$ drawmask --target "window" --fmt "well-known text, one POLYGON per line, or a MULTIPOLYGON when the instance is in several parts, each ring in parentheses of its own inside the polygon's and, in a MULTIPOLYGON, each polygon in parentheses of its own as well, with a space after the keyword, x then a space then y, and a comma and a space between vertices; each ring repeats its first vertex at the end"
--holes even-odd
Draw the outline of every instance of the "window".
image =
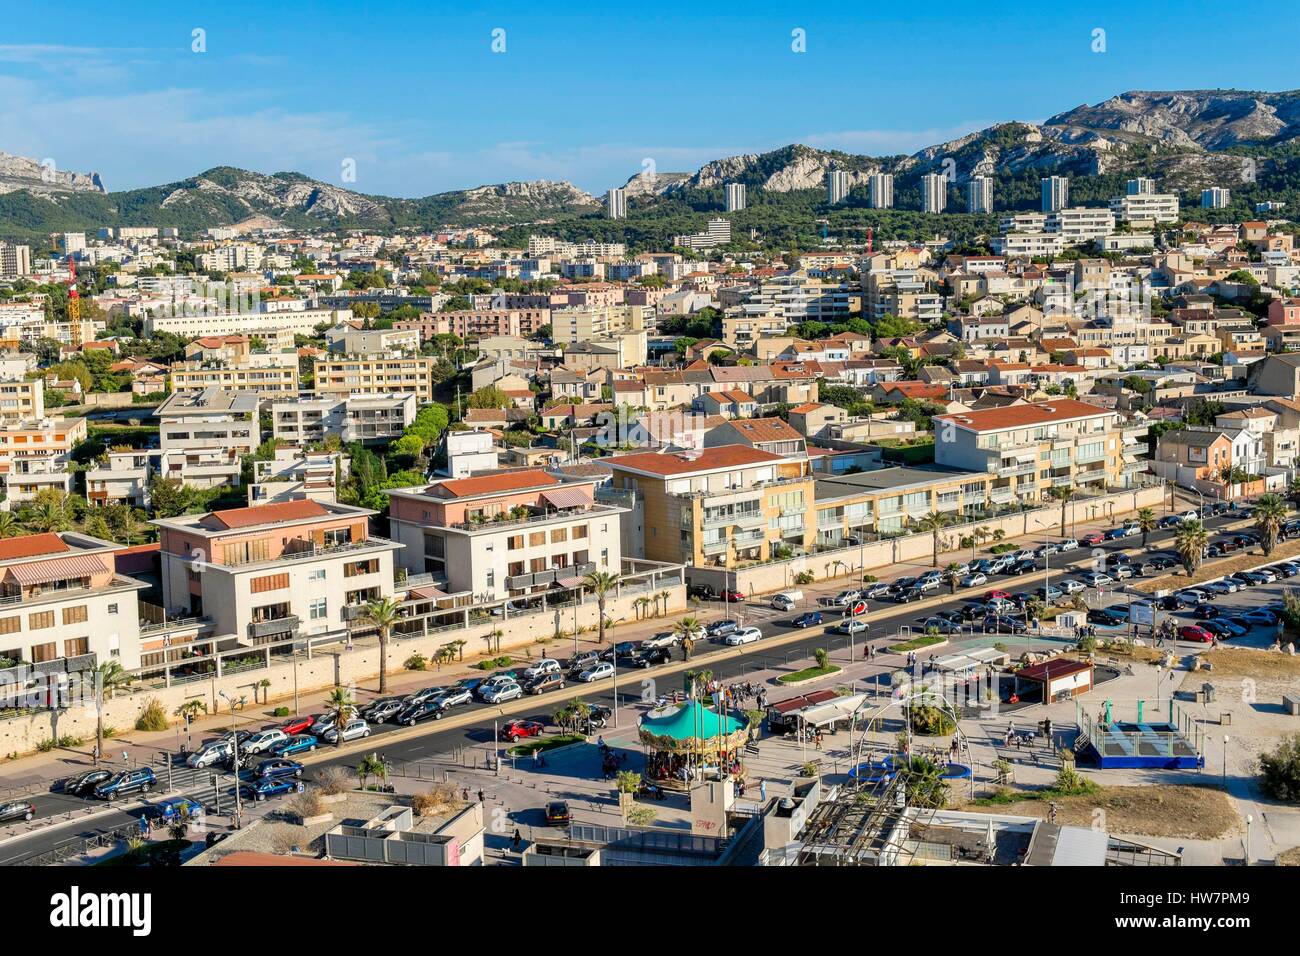
POLYGON ((226 545, 223 550, 223 563, 230 566, 235 566, 247 563, 269 560, 269 541, 265 539, 254 539, 226 545))
POLYGON ((530 533, 529 538, 529 546, 532 547, 544 546, 546 544, 547 536, 545 531, 530 533))
POLYGON ((307 580, 310 582, 320 582, 326 580, 326 570, 322 568, 320 569, 314 569, 310 571, 307 580))
POLYGON ((523 535, 513 535, 508 537, 507 542, 508 550, 516 550, 524 548, 524 539, 523 535))
POLYGON ((82 637, 83 638, 68 639, 64 641, 64 657, 70 657, 82 656, 89 653, 89 645, 88 638, 82 637))
POLYGON ((54 660, 57 656, 57 646, 55 642, 49 642, 43 644, 33 645, 31 649, 31 662, 36 663, 54 660))
POLYGON ((55 623, 55 616, 53 611, 48 611, 29 614, 28 629, 35 630, 53 627, 55 623))
POLYGON ((586 525, 580 525, 572 528, 571 531, 573 540, 585 539, 587 537, 588 529, 586 525))
POLYGON ((250 592, 255 594, 282 589, 289 587, 289 573, 281 573, 252 578, 250 582, 250 592))
POLYGON ((107 607, 107 614, 114 615, 118 614, 118 604, 114 603, 110 603, 107 607))
POLYGON ((87 606, 81 604, 80 606, 68 607, 62 609, 62 621, 64 625, 68 625, 87 622, 88 618, 87 606))
MULTIPOLYGON (((21 629, 21 618, 18 614, 8 617, 0 618, 0 634, 18 633, 21 629)), ((11 655, 6 653, 0 655, 17 659, 19 655, 11 655)))
POLYGON ((495 587, 495 573, 493 569, 488 569, 486 573, 485 582, 485 586, 490 589, 495 587))
POLYGON ((369 560, 347 563, 344 567, 344 573, 345 577, 352 577, 367 574, 379 572, 379 563, 378 559, 367 559, 369 560))
POLYGON ((327 602, 325 598, 321 598, 313 601, 309 604, 309 620, 321 620, 327 618, 327 602))

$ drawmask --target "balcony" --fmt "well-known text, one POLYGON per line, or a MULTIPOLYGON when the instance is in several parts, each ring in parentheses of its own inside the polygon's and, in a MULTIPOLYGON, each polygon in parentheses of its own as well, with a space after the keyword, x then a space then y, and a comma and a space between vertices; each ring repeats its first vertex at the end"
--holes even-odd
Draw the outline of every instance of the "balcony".
POLYGON ((1075 481, 1074 477, 1070 475, 1064 475, 1060 476, 1053 476, 1051 479, 1051 485, 1054 487, 1063 487, 1072 485, 1075 481))
POLYGON ((752 527, 765 521, 762 510, 750 510, 709 514, 706 510, 703 521, 703 527, 709 528, 733 526, 752 527))
POLYGON ((1107 456, 1103 450, 1102 452, 1083 454, 1077 455, 1075 461, 1076 465, 1081 465, 1096 462, 1104 462, 1107 456))
POLYGON ((283 617, 270 620, 251 622, 248 626, 248 634, 250 639, 261 638, 279 635, 292 635, 296 634, 301 620, 295 615, 287 615, 283 617))
POLYGON ((998 477, 1012 477, 1033 474, 1037 467, 1036 462, 1019 462, 1013 465, 997 468, 996 473, 998 477))
POLYGON ((715 540, 702 542, 700 551, 704 554, 714 554, 725 553, 728 548, 728 542, 726 538, 723 538, 715 540))
POLYGON ((590 506, 561 509, 549 509, 540 512, 532 513, 525 517, 510 517, 504 512, 499 520, 495 517, 479 521, 471 521, 447 524, 447 529, 476 533, 493 531, 564 519, 574 519, 589 515, 610 514, 618 512, 619 508, 613 506, 594 504, 590 506))
POLYGON ((1145 472, 1149 469, 1150 460, 1144 459, 1126 462, 1121 466, 1121 473, 1127 475, 1145 472))

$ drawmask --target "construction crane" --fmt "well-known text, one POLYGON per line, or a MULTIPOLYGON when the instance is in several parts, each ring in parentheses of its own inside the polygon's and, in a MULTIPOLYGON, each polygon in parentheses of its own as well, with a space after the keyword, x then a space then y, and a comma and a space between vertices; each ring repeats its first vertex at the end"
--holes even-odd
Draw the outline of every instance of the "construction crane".
POLYGON ((70 276, 66 312, 70 329, 71 345, 79 350, 84 343, 81 331, 80 309, 75 260, 75 256, 70 252, 68 258, 70 276))

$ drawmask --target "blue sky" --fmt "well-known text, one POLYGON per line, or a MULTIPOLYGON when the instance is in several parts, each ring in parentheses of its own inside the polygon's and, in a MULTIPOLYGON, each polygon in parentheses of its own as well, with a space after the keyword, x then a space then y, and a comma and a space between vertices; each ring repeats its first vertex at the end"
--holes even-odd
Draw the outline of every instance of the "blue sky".
POLYGON ((59 168, 101 172, 110 191, 164 183, 222 164, 267 171, 294 170, 366 192, 410 196, 518 179, 567 179, 593 192, 621 183, 652 159, 659 171, 690 170, 711 159, 798 142, 871 154, 908 152, 1005 119, 1035 120, 1130 89, 1238 88, 1279 90, 1300 87, 1293 40, 1299 16, 1278 3, 1186 3, 1141 10, 1131 3, 904 4, 881 7, 858 2, 716 4, 662 0, 646 4, 363 3, 358 0, 223 2, 197 12, 169 3, 5 0, 0 27, 0 103, 0 150, 54 161, 59 168), (340 183, 345 159, 355 160, 356 182, 340 183), (806 31, 806 53, 791 51, 795 29, 806 31), (491 52, 494 29, 505 30, 505 53, 491 52), (1094 29, 1105 30, 1105 53, 1092 52, 1094 29), (205 30, 206 52, 192 52, 195 29, 205 30))

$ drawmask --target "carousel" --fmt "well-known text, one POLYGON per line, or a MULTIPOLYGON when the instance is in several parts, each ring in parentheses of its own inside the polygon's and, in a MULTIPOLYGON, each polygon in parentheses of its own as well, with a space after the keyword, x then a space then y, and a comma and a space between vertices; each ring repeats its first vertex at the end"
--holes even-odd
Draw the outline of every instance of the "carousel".
POLYGON ((694 780, 731 778, 741 781, 744 775, 742 758, 749 735, 745 722, 707 706, 699 700, 690 700, 670 713, 650 713, 641 718, 639 729, 640 742, 647 748, 646 774, 650 779, 681 788, 694 780))

